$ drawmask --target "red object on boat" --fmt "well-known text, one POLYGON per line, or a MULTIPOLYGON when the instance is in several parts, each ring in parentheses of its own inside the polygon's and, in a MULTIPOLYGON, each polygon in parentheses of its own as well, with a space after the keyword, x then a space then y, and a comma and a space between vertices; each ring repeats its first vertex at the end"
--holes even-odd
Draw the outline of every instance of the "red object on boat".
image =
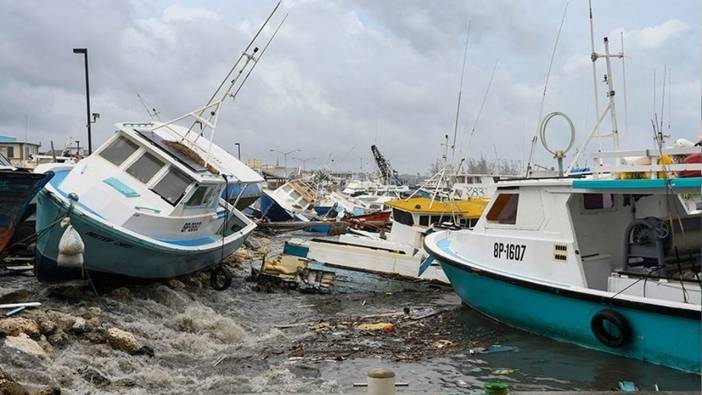
MULTIPOLYGON (((687 156, 683 161, 684 164, 691 164, 698 163, 698 164, 702 162, 702 153, 697 153, 687 156)), ((701 177, 701 170, 686 170, 680 172, 680 177, 701 177)))
POLYGON ((355 216, 349 218, 349 221, 368 222, 385 222, 389 221, 390 217, 390 211, 380 211, 378 212, 355 216))

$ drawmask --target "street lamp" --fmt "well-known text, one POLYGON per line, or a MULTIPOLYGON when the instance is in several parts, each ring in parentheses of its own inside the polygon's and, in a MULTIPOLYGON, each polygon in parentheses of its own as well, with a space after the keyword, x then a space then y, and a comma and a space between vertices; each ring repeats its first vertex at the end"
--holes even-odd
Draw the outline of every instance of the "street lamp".
POLYGON ((74 48, 72 53, 79 54, 83 54, 84 56, 85 73, 86 89, 86 95, 87 109, 86 113, 87 117, 88 144, 88 150, 89 156, 92 152, 91 124, 94 123, 99 116, 96 112, 92 122, 91 119, 90 101, 89 86, 88 59, 88 52, 87 48, 74 48))
POLYGON ((287 157, 288 155, 296 152, 300 152, 302 151, 301 149, 297 149, 285 152, 273 149, 270 149, 270 152, 274 152, 282 154, 284 157, 284 168, 286 169, 285 171, 287 172, 287 157))
POLYGON ((302 171, 305 171, 307 161, 317 159, 316 157, 302 158, 293 157, 293 159, 297 160, 301 162, 302 162, 302 171))
POLYGON ((241 160, 241 146, 239 142, 237 142, 233 144, 237 147, 238 156, 238 159, 241 160))

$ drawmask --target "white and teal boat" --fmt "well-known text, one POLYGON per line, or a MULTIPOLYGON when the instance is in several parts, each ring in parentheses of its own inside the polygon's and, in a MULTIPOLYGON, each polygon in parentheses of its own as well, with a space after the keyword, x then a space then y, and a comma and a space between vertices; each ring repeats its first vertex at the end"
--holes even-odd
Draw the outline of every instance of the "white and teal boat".
MULTIPOLYGON (((453 288, 465 304, 492 318, 517 328, 586 347, 700 374, 702 224, 700 213, 702 209, 699 148, 689 143, 663 149, 662 123, 655 126, 656 149, 620 152, 610 59, 624 57, 623 53, 611 54, 605 37, 605 54, 592 53, 592 60, 605 59, 608 103, 589 136, 578 151, 565 177, 497 181, 495 193, 473 229, 439 231, 425 237, 424 249, 440 263, 453 288), (595 158, 595 169, 587 175, 573 171, 578 157, 593 138, 612 138, 615 152, 599 152, 595 158), (599 127, 608 113, 611 121, 612 132, 600 135, 599 127)), ((539 127, 542 143, 559 161, 560 169, 567 150, 553 150, 543 141, 548 120, 563 113, 550 113, 539 127)), ((571 148, 575 133, 571 123, 571 148)))

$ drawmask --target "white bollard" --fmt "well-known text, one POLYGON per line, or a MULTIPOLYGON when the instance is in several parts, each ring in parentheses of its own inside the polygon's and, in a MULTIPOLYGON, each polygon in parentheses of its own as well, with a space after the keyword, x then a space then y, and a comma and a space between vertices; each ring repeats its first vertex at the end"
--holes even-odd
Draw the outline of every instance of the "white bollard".
POLYGON ((79 268, 83 266, 83 254, 85 250, 85 245, 80 235, 70 224, 70 218, 64 218, 61 222, 61 226, 67 228, 59 240, 58 249, 57 265, 61 267, 72 267, 79 268))
POLYGON ((388 368, 375 368, 368 371, 368 388, 367 395, 396 395, 395 380, 395 374, 393 370, 388 368))

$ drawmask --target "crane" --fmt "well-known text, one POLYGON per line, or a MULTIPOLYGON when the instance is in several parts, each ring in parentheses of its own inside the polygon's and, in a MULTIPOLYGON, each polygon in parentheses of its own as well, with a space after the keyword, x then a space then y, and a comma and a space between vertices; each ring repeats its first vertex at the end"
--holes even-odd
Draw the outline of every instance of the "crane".
POLYGON ((376 145, 371 145, 371 150, 379 170, 382 182, 386 185, 401 185, 402 183, 400 179, 397 171, 393 169, 389 162, 383 156, 376 145))

